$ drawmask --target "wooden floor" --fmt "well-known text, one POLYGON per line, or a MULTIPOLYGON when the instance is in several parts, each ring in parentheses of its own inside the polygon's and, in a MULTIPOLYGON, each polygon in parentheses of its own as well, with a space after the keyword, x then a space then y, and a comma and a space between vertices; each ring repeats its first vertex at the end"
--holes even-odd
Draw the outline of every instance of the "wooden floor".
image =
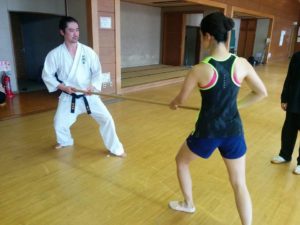
MULTIPOLYGON (((71 149, 54 150, 55 138, 53 128, 53 110, 0 121, 1 144, 0 171, 0 224, 7 225, 184 225, 240 225, 233 195, 221 157, 217 152, 208 160, 198 159, 191 166, 194 189, 194 195, 197 211, 193 215, 171 211, 168 207, 168 201, 181 198, 176 176, 174 157, 180 145, 193 128, 198 112, 190 110, 171 111, 167 107, 150 104, 126 101, 122 101, 107 105, 117 125, 117 131, 129 156, 124 159, 108 156, 98 132, 97 124, 87 115, 81 116, 72 128, 75 144, 71 149)), ((254 225, 300 225, 300 197, 299 193, 300 177, 292 174, 296 161, 296 151, 292 163, 283 165, 271 165, 269 159, 278 152, 280 144, 280 133, 284 118, 279 101, 288 62, 256 67, 267 86, 270 96, 261 103, 241 111, 248 146, 247 163, 247 179, 254 206, 254 225)), ((131 96, 165 102, 169 102, 178 91, 179 84, 130 94, 131 96)), ((186 105, 198 106, 201 100, 196 89, 186 105)), ((249 90, 243 85, 239 96, 243 95, 249 90)))
MULTIPOLYGON (((0 106, 0 121, 25 116, 56 109, 60 92, 49 93, 45 90, 41 90, 39 91, 29 92, 17 94, 12 98, 6 100, 5 106, 0 106)), ((109 97, 105 97, 102 99, 105 104, 109 104, 121 101, 118 99, 114 99, 109 97)))
POLYGON ((171 66, 167 65, 157 64, 158 65, 140 66, 138 67, 122 68, 122 88, 125 88, 134 86, 147 84, 159 81, 162 81, 177 78, 184 77, 190 69, 189 67, 179 66, 171 66))
POLYGON ((58 99, 59 93, 50 94, 46 91, 42 91, 29 92, 25 93, 17 94, 14 97, 9 99, 7 98, 4 106, 0 107, 0 121, 8 119, 15 118, 22 116, 43 112, 55 109, 57 106, 58 99))

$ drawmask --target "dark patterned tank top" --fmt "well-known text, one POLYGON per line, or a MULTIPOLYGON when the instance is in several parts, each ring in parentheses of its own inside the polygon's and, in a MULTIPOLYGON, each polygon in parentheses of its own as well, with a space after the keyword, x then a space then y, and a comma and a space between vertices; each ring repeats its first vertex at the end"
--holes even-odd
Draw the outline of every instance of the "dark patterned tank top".
POLYGON ((235 55, 231 54, 228 58, 222 61, 209 57, 201 61, 211 66, 214 72, 213 77, 209 83, 203 87, 199 87, 202 98, 202 104, 198 119, 195 126, 195 130, 192 135, 201 138, 219 138, 243 135, 243 129, 239 113, 237 107, 236 99, 240 88, 240 84, 234 72, 234 65, 237 57, 235 55))

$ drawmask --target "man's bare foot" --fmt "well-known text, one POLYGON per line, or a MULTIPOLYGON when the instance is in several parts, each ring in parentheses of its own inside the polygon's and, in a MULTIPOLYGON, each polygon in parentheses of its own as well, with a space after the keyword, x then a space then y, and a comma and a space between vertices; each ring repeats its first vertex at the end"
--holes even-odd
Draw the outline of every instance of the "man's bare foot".
POLYGON ((110 152, 107 156, 108 157, 110 157, 110 155, 116 157, 125 158, 127 156, 127 152, 126 154, 125 152, 119 155, 114 154, 110 152))
POLYGON ((119 155, 117 155, 118 157, 125 158, 127 155, 128 154, 124 152, 123 154, 119 155))

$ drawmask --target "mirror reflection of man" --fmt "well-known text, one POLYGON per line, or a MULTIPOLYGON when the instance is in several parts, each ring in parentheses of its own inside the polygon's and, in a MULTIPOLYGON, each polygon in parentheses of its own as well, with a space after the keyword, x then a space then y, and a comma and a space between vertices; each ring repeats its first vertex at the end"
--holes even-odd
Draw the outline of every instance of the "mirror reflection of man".
POLYGON ((54 124, 57 140, 57 144, 54 148, 59 149, 73 145, 74 141, 70 132, 70 127, 75 123, 77 116, 83 113, 88 113, 99 125, 99 130, 104 142, 105 147, 114 155, 122 157, 126 155, 122 145, 117 136, 113 119, 106 107, 101 100, 99 96, 90 94, 91 91, 100 93, 102 84, 101 74, 102 74, 100 61, 97 55, 92 49, 85 45, 79 43, 79 25, 76 19, 69 17, 64 17, 60 20, 59 27, 60 33, 64 38, 64 43, 49 52, 45 60, 42 77, 50 93, 59 90, 63 91, 60 96, 57 110, 55 115, 54 124), (86 95, 75 91, 76 90, 86 90, 86 95))

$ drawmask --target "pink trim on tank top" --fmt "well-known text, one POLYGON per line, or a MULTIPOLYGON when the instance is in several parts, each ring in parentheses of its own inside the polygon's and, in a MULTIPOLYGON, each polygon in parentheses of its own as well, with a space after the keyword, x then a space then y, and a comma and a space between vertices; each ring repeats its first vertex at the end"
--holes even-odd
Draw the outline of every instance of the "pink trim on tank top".
POLYGON ((204 86, 200 86, 199 84, 199 88, 204 89, 206 89, 212 87, 215 83, 217 79, 217 74, 215 70, 212 78, 208 84, 204 86))
POLYGON ((241 85, 241 83, 238 79, 236 74, 234 71, 233 76, 234 82, 238 84, 239 85, 241 85))

